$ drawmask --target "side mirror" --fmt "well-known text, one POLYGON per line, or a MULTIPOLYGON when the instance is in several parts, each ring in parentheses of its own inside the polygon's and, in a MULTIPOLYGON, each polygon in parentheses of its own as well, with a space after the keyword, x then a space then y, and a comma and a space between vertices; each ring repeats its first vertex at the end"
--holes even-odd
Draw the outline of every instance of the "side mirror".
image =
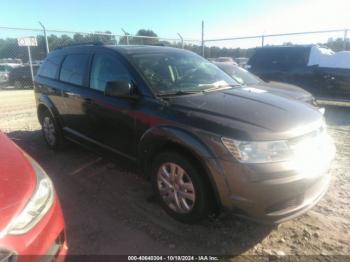
POLYGON ((106 96, 117 97, 132 98, 136 96, 134 94, 135 88, 132 82, 125 80, 116 80, 114 81, 109 81, 106 83, 105 94, 106 96))

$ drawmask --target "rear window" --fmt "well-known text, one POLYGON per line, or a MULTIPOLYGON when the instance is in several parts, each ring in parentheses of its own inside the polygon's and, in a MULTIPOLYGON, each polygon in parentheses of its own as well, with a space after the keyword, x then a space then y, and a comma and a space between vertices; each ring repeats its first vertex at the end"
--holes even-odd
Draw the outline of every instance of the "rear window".
POLYGON ((61 69, 60 75, 60 79, 61 81, 77 85, 83 85, 84 79, 84 74, 88 65, 89 59, 89 55, 87 54, 71 54, 66 57, 63 62, 61 69))
POLYGON ((279 47, 277 48, 266 48, 258 49, 252 57, 249 62, 250 65, 259 67, 260 66, 267 68, 272 68, 282 66, 280 65, 287 66, 302 66, 307 64, 308 58, 308 48, 284 48, 279 47))
POLYGON ((59 69, 60 64, 63 58, 63 56, 51 56, 46 59, 40 68, 39 73, 37 73, 41 76, 51 78, 55 78, 59 69))

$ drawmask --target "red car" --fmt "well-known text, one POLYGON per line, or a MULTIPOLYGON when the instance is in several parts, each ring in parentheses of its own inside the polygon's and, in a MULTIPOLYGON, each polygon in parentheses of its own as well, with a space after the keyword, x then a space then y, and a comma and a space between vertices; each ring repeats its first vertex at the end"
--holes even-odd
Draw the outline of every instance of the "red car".
POLYGON ((0 132, 0 261, 38 261, 41 255, 50 255, 51 261, 63 261, 67 252, 67 247, 65 238, 64 223, 63 216, 58 199, 55 193, 52 182, 43 169, 30 157, 18 147, 6 136, 0 132), (30 256, 21 256, 23 255, 32 255, 30 256))

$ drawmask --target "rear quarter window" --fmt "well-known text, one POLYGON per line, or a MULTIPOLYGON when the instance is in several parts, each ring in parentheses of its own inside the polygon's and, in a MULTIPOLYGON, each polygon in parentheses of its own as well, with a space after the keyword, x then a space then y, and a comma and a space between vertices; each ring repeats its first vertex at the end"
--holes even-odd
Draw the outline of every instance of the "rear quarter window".
POLYGON ((52 57, 48 57, 40 67, 38 74, 39 75, 45 77, 55 79, 58 72, 60 64, 63 58, 63 56, 50 56, 52 57))
POLYGON ((60 81, 73 84, 82 86, 84 81, 85 73, 88 66, 90 55, 88 54, 69 54, 71 55, 67 55, 62 64, 61 70, 60 73, 60 81))

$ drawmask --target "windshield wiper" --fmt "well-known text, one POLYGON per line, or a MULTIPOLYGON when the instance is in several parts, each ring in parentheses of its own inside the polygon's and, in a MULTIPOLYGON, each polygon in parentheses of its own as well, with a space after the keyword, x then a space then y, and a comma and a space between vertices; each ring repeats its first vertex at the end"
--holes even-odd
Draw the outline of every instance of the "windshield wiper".
POLYGON ((201 91, 189 91, 177 90, 179 91, 171 92, 159 93, 156 95, 160 97, 169 96, 178 96, 185 95, 194 94, 199 92, 201 91))
POLYGON ((204 89, 203 92, 209 92, 221 90, 229 89, 233 87, 238 87, 241 85, 236 84, 238 85, 223 85, 212 87, 213 88, 204 89))

